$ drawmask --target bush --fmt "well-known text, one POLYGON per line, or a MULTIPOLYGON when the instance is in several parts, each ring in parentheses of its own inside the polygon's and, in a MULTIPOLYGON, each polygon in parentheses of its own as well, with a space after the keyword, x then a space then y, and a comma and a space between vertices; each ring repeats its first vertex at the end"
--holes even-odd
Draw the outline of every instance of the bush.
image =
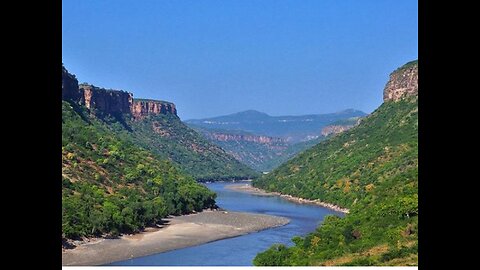
POLYGON ((286 260, 290 255, 290 250, 284 245, 280 244, 276 244, 271 247, 267 250, 261 253, 257 254, 257 255, 252 263, 256 266, 283 266, 288 265, 286 260))

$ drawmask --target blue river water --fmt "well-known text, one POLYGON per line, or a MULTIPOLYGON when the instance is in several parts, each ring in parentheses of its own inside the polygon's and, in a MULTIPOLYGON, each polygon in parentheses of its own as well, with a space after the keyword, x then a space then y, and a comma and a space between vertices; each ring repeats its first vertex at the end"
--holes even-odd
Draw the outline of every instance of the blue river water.
POLYGON ((334 215, 343 216, 343 214, 323 207, 293 203, 277 196, 266 197, 225 189, 227 185, 239 183, 222 182, 206 184, 209 188, 217 193, 217 204, 222 208, 228 210, 281 216, 290 219, 290 223, 286 225, 232 238, 220 240, 200 245, 152 255, 116 262, 109 265, 124 266, 250 266, 257 253, 269 248, 272 244, 279 243, 292 246, 291 238, 295 236, 301 236, 313 231, 323 220, 326 215, 334 215))

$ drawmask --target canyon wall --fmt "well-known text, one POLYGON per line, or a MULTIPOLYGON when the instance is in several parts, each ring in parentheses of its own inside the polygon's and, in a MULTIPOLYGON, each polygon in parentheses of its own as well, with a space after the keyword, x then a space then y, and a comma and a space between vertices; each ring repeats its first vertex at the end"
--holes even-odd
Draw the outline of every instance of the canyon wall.
POLYGON ((177 111, 175 105, 175 104, 169 102, 153 100, 141 99, 134 99, 133 102, 131 111, 133 116, 137 119, 141 119, 148 115, 169 114, 177 115, 177 111))
POLYGON ((236 134, 229 134, 214 132, 210 133, 205 133, 206 136, 210 139, 218 141, 245 141, 259 143, 263 144, 280 143, 285 143, 287 142, 283 139, 274 137, 264 136, 236 134))
POLYGON ((101 111, 109 113, 131 113, 132 108, 133 94, 128 92, 124 91, 105 89, 86 84, 82 84, 78 87, 83 90, 84 96, 85 106, 91 110, 95 109, 101 111))
POLYGON ((136 119, 142 119, 147 115, 170 114, 177 116, 176 105, 170 102, 153 100, 139 99, 133 99, 133 94, 129 92, 121 90, 106 89, 87 84, 78 84, 78 81, 74 75, 69 73, 66 68, 62 66, 62 99, 72 101, 85 106, 93 112, 96 111, 100 111, 108 113, 115 113, 130 114, 136 119))

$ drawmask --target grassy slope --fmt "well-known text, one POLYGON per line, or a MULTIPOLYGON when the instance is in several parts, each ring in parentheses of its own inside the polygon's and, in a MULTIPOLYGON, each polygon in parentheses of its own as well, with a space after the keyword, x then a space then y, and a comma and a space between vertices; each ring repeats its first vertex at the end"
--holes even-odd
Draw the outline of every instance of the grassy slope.
POLYGON ((304 198, 317 199, 350 208, 351 212, 345 218, 329 217, 315 232, 304 238, 295 238, 296 245, 291 248, 276 246, 256 256, 255 265, 326 265, 330 264, 365 265, 404 265, 417 263, 418 185, 418 126, 417 101, 415 97, 397 102, 386 102, 363 121, 359 126, 320 143, 299 155, 267 175, 253 182, 255 186, 271 191, 276 191, 304 198))
POLYGON ((62 108, 62 225, 63 237, 68 238, 76 238, 84 236, 114 235, 124 232, 136 232, 149 225, 156 223, 169 214, 181 214, 213 206, 215 194, 194 181, 194 179, 180 171, 171 161, 160 159, 150 152, 136 145, 126 137, 121 137, 110 130, 109 126, 88 114, 85 108, 63 101, 62 108))
POLYGON ((172 115, 158 115, 154 116, 149 116, 140 121, 128 121, 128 124, 132 129, 136 142, 160 156, 170 159, 184 169, 188 173, 194 176, 197 181, 244 179, 256 177, 259 174, 249 167, 241 163, 222 149, 208 141, 201 135, 181 122, 180 119, 172 115))

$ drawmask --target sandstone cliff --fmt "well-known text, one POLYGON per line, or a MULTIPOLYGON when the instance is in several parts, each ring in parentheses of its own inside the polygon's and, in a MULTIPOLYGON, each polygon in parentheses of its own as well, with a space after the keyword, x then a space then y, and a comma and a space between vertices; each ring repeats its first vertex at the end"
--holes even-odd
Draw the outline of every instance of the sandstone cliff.
POLYGON ((133 94, 129 92, 120 90, 105 89, 88 84, 81 84, 79 85, 75 75, 71 74, 62 65, 62 100, 70 100, 85 106, 93 112, 98 111, 109 113, 115 113, 130 114, 136 119, 141 119, 148 115, 169 114, 177 115, 176 105, 170 102, 144 99, 133 99, 133 94))
POLYGON ((415 60, 406 64, 390 74, 390 78, 384 89, 384 101, 396 101, 404 97, 418 95, 418 60, 415 60))
POLYGON ((177 115, 177 111, 175 105, 175 104, 169 102, 153 100, 141 99, 134 99, 133 102, 131 111, 133 116, 137 119, 141 119, 148 115, 169 114, 177 115))
POLYGON ((133 94, 125 91, 113 90, 109 90, 101 88, 86 84, 82 84, 78 87, 83 90, 84 94, 85 106, 90 109, 94 109, 105 112, 112 113, 131 113, 132 108, 133 94))

